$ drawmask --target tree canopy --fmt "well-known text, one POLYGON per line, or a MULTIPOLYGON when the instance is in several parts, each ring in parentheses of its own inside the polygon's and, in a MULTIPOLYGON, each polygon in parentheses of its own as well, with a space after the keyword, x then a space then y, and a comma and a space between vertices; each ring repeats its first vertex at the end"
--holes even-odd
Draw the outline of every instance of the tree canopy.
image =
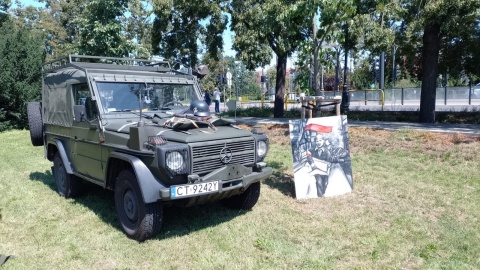
POLYGON ((8 16, 7 11, 9 8, 11 4, 11 1, 9 0, 0 0, 0 27, 2 26, 3 22, 7 20, 8 16))
POLYGON ((44 50, 42 38, 39 34, 33 34, 26 29, 17 27, 12 21, 6 21, 0 28, 0 67, 0 132, 12 128, 23 128, 27 126, 26 102, 40 98, 41 80, 41 66, 44 59, 44 50))
POLYGON ((223 41, 222 34, 226 28, 228 20, 226 14, 222 13, 224 5, 229 1, 223 0, 199 0, 194 2, 186 0, 156 0, 152 3, 155 16, 152 32, 152 48, 154 53, 159 54, 168 59, 179 61, 186 66, 193 67, 198 64, 198 55, 202 52, 198 42, 199 40, 203 40, 207 52, 218 61, 218 55, 223 49, 223 41))
POLYGON ((128 0, 91 0, 86 7, 86 12, 83 12, 81 17, 77 20, 79 25, 79 36, 78 53, 90 55, 117 56, 128 56, 129 52, 133 50, 133 45, 125 39, 124 30, 121 23, 121 17, 123 17, 128 9, 128 0))
MULTIPOLYGON (((38 0, 45 7, 22 6, 18 1, 12 10, 12 0, 0 0, 0 27, 6 25, 13 26, 18 36, 13 37, 13 32, 6 35, 17 41, 25 39, 20 33, 30 33, 35 42, 42 38, 43 50, 32 50, 48 60, 70 53, 147 58, 157 55, 192 68, 200 63, 208 64, 214 74, 205 77, 205 84, 212 87, 216 83, 214 73, 225 73, 224 67, 240 60, 240 65, 250 70, 269 64, 273 55, 277 61, 275 79, 275 117, 283 117, 286 88, 286 59, 297 52, 299 61, 296 70, 297 79, 305 88, 309 80, 313 82, 310 93, 318 92, 317 75, 319 66, 335 66, 338 72, 341 68, 340 59, 344 47, 348 48, 351 55, 357 55, 361 68, 355 70, 355 80, 368 85, 368 58, 383 52, 391 53, 393 45, 398 49, 395 60, 410 78, 422 81, 421 102, 421 121, 434 122, 436 89, 440 77, 461 82, 465 81, 476 82, 480 79, 480 2, 476 0, 300 0, 198 0, 194 1, 178 0, 38 0), (222 57, 224 42, 222 35, 228 26, 234 33, 233 48, 236 52, 236 58, 227 61, 222 57), (345 35, 345 25, 349 26, 349 39, 345 35), (310 79, 313 70, 315 81, 310 79)), ((252 76, 245 73, 251 85, 255 84, 252 76)), ((3 51, 6 56, 13 57, 8 51, 3 51)))
POLYGON ((480 18, 480 1, 474 0, 442 0, 434 1, 404 0, 400 2, 403 9, 401 13, 402 23, 399 32, 401 43, 409 52, 411 66, 410 71, 415 73, 422 81, 422 87, 420 105, 420 122, 435 122, 435 105, 437 81, 440 69, 446 72, 451 67, 453 74, 461 72, 475 72, 474 61, 479 57, 477 45, 467 49, 466 45, 475 40, 478 42, 480 18), (463 57, 455 58, 455 47, 463 52, 463 57), (417 56, 421 61, 413 61, 417 56))
POLYGON ((231 28, 235 33, 235 37, 233 46, 237 53, 237 57, 245 62, 246 66, 251 69, 257 67, 266 65, 271 59, 272 50, 277 59, 277 69, 275 91, 274 116, 278 118, 284 116, 285 82, 287 58, 293 54, 302 43, 306 39, 311 36, 311 23, 313 14, 312 7, 309 1, 268 0, 264 1, 246 0, 232 0, 230 9, 232 20, 231 28))

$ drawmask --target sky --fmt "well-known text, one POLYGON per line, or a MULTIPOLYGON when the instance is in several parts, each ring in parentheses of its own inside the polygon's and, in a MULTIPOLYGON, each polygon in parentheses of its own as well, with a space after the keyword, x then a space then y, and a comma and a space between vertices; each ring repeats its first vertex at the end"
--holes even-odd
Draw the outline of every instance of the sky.
MULTIPOLYGON (((228 29, 230 28, 228 26, 227 29, 223 34, 224 45, 223 48, 224 52, 224 56, 230 56, 234 57, 235 56, 235 52, 232 48, 232 41, 234 37, 234 33, 228 29)), ((25 6, 32 5, 38 7, 40 7, 44 6, 44 3, 39 3, 38 1, 32 0, 19 0, 19 2, 23 4, 25 6)), ((276 58, 274 54, 272 52, 272 58, 269 65, 264 68, 266 69, 272 66, 276 66, 276 58)), ((293 68, 294 64, 292 58, 287 59, 287 68, 293 68)), ((15 6, 15 2, 13 0, 13 6, 15 6)))

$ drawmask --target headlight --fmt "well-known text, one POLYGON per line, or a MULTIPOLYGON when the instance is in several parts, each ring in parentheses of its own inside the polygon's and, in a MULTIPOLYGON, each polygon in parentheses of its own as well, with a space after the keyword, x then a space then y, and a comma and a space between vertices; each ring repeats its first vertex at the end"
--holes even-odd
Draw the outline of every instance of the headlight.
POLYGON ((258 141, 257 146, 257 156, 261 158, 262 158, 266 155, 267 151, 267 145, 265 141, 258 141))
POLYGON ((171 171, 179 173, 183 169, 185 164, 183 155, 179 152, 177 151, 174 151, 166 153, 166 165, 171 171))

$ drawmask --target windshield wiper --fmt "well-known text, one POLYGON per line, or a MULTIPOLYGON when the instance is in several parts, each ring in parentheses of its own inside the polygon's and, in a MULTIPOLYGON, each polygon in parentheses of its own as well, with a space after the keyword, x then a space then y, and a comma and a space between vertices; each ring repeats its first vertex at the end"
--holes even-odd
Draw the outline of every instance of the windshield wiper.
POLYGON ((129 112, 133 114, 137 115, 141 117, 143 117, 150 120, 154 118, 153 117, 145 114, 146 113, 132 111, 130 110, 126 111, 129 112))
POLYGON ((154 118, 153 117, 145 114, 144 113, 140 113, 132 110, 130 109, 125 109, 121 110, 116 110, 112 112, 128 112, 134 114, 138 116, 145 117, 145 118, 150 120, 154 118))

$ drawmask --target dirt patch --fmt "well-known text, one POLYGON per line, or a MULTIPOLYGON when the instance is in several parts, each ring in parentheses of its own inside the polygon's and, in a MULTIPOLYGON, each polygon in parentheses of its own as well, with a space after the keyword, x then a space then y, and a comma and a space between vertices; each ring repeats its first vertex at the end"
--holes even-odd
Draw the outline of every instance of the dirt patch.
POLYGON ((289 129, 289 128, 288 124, 272 124, 257 126, 251 126, 244 124, 242 124, 238 126, 240 127, 249 130, 257 129, 261 132, 265 133, 269 139, 270 143, 274 143, 280 145, 286 145, 290 146, 289 129))
MULTIPOLYGON (((454 155, 465 160, 471 160, 475 158, 480 150, 480 136, 473 136, 461 134, 449 134, 412 130, 404 130, 394 131, 361 127, 349 127, 349 136, 350 150, 352 154, 358 154, 367 153, 375 151, 413 151, 428 155, 433 155, 440 159, 444 159, 446 155, 454 155)), ((274 124, 257 126, 253 127, 248 125, 243 124, 239 126, 249 130, 256 129, 260 130, 268 136, 270 143, 283 146, 290 146, 289 127, 287 124, 274 124)))

